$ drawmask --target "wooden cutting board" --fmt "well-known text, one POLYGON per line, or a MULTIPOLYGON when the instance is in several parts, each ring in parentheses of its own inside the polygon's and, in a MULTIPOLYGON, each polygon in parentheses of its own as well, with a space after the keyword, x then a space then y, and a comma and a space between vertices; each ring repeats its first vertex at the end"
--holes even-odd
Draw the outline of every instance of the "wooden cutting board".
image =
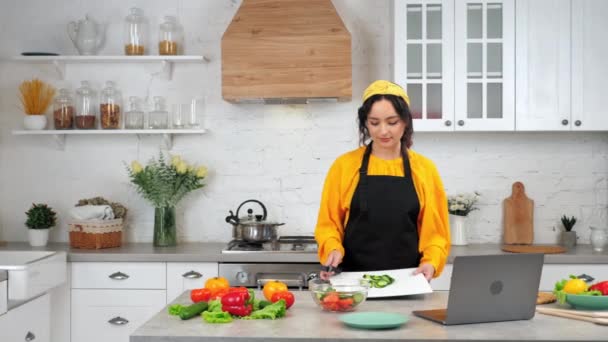
POLYGON ((505 244, 523 244, 530 245, 533 241, 533 221, 534 201, 528 198, 525 193, 525 189, 523 183, 519 182, 515 182, 512 186, 512 193, 510 197, 506 198, 503 202, 503 240, 505 244))
POLYGON ((500 249, 506 252, 517 253, 533 253, 552 254, 565 253, 566 249, 564 247, 555 245, 503 245, 500 249))

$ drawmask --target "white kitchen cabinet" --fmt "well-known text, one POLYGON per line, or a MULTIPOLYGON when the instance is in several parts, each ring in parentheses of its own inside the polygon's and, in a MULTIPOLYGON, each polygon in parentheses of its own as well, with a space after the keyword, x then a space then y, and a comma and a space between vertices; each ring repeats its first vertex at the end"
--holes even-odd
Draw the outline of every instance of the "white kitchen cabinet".
POLYGON ((553 291, 556 282, 567 278, 571 275, 577 276, 582 274, 586 274, 595 278, 596 281, 608 280, 608 266, 601 264, 545 264, 543 268, 539 290, 544 291, 553 291))
POLYGON ((18 341, 47 342, 51 342, 50 331, 50 298, 49 294, 45 294, 27 303, 8 311, 5 315, 0 315, 0 340, 9 342, 18 341))
POLYGON ((105 290, 83 289, 73 289, 71 310, 72 314, 71 331, 71 342, 129 342, 129 335, 165 306, 166 302, 166 290, 105 290))
POLYGON ((141 262, 137 263, 131 262, 76 262, 72 264, 72 288, 97 289, 166 289, 166 263, 154 262, 149 263, 141 262))
POLYGON ((405 88, 410 99, 410 108, 414 121, 414 127, 416 131, 453 131, 454 108, 454 13, 452 0, 395 0, 394 7, 394 81, 405 88))
MULTIPOLYGON (((551 131, 568 130, 575 126, 573 121, 579 119, 577 114, 572 117, 571 104, 571 74, 570 70, 571 62, 571 0, 518 0, 516 10, 516 131, 532 131, 547 130, 551 131)), ((608 29, 606 25, 604 30, 608 29)))
POLYGON ((574 122, 573 130, 593 131, 598 130, 608 130, 608 115, 606 115, 606 94, 608 75, 608 45, 606 41, 606 34, 608 30, 608 1, 600 0, 572 0, 572 118, 574 122))
POLYGON ((172 301, 186 290, 203 287, 207 279, 218 276, 218 263, 167 263, 167 297, 166 302, 168 303, 172 301))

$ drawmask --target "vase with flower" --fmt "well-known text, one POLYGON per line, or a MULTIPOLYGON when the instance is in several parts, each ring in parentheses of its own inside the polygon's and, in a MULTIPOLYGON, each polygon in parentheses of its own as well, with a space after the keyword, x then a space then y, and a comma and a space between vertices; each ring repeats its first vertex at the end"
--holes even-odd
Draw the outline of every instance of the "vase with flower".
POLYGON ((153 204, 155 208, 153 244, 160 247, 177 245, 176 228, 176 219, 175 208, 178 202, 188 193, 204 186, 202 182, 207 174, 207 169, 203 166, 196 167, 187 163, 179 155, 172 156, 169 163, 161 152, 158 159, 153 159, 145 166, 134 160, 127 168, 130 180, 142 196, 153 204))
POLYGON ((451 243, 452 245, 461 246, 468 244, 467 233, 466 219, 471 211, 479 209, 474 206, 477 202, 480 195, 477 191, 473 193, 466 193, 448 196, 448 208, 450 220, 450 227, 451 243))

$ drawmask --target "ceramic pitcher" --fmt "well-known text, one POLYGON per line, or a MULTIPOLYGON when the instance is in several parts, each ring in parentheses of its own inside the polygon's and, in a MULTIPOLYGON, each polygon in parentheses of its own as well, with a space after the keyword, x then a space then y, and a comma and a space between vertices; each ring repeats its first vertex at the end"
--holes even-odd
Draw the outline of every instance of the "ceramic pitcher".
POLYGON ((104 40, 104 35, 103 28, 87 15, 86 15, 84 19, 77 22, 73 21, 69 23, 67 29, 69 35, 80 55, 95 55, 102 45, 104 40))

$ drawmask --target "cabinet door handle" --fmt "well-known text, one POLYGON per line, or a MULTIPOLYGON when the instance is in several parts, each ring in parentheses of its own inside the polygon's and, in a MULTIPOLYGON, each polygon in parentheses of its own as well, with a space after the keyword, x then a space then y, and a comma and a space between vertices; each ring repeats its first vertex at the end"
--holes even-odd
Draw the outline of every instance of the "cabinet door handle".
POLYGON ((115 325, 121 326, 124 325, 125 325, 130 322, 126 319, 119 316, 118 316, 109 320, 108 323, 115 325))
POLYGON ((576 120, 575 123, 576 126, 581 126, 582 122, 580 120, 576 120))
POLYGON ((446 120, 445 122, 445 126, 451 126, 452 124, 453 123, 449 120, 446 120))
POLYGON ((25 341, 31 341, 35 340, 36 336, 31 332, 29 330, 25 337, 25 341))
POLYGON ((568 120, 564 119, 561 121, 562 125, 566 126, 567 124, 568 126, 568 120))
POLYGON ((187 272, 182 275, 182 277, 189 279, 197 279, 202 278, 203 275, 200 273, 193 270, 187 272))
POLYGON ((458 123, 459 126, 464 126, 465 123, 464 120, 459 120, 458 123))
POLYGON ((109 278, 116 280, 125 280, 129 278, 129 275, 126 274, 121 272, 116 272, 110 275, 109 274, 109 278))

